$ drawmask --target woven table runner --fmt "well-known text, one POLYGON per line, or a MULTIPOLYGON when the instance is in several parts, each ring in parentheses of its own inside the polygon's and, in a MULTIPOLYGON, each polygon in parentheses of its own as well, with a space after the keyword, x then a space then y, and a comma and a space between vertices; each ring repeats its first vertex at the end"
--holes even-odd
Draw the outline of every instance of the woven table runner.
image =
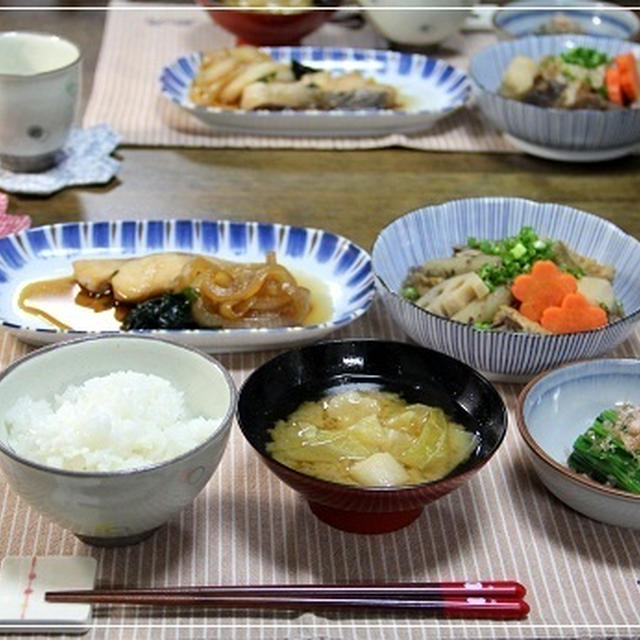
MULTIPOLYGON (((451 151, 502 152, 514 151, 513 147, 485 121, 475 108, 462 109, 422 134, 409 135, 395 134, 376 137, 341 137, 337 138, 291 137, 234 134, 216 132, 160 95, 158 79, 161 69, 184 53, 233 45, 234 37, 213 23, 206 12, 198 7, 162 5, 147 6, 121 2, 112 5, 108 12, 102 46, 95 74, 93 89, 84 117, 84 127, 106 122, 123 136, 123 144, 157 146, 261 148, 338 149, 370 149, 397 146, 421 150, 451 151)), ((304 44, 322 46, 346 46, 360 48, 386 48, 386 42, 368 26, 355 30, 336 24, 327 24, 304 40, 304 44)), ((495 35, 485 32, 465 32, 452 37, 435 55, 466 71, 470 55, 495 41, 495 35)))
MULTIPOLYGON (((436 620, 418 616, 391 615, 251 613, 242 611, 220 615, 207 610, 158 608, 96 608, 88 638, 256 638, 303 640, 356 640, 439 638, 639 637, 638 607, 640 568, 640 539, 633 531, 597 523, 570 510, 545 490, 534 474, 514 424, 514 408, 520 385, 501 384, 497 386, 511 414, 507 438, 493 459, 462 488, 426 507, 421 517, 409 527, 391 534, 365 536, 337 531, 315 519, 304 501, 267 470, 235 425, 220 467, 194 503, 144 542, 126 548, 106 549, 89 547, 27 506, 0 480, 0 555, 91 555, 98 560, 98 580, 102 585, 161 586, 208 584, 295 583, 329 583, 349 581, 427 581, 461 579, 517 579, 526 585, 531 612, 527 620, 515 622, 436 620)), ((338 338, 369 337, 404 340, 403 334, 393 325, 378 302, 367 315, 335 334, 338 338)), ((221 355, 217 358, 230 370, 238 387, 252 370, 276 354, 272 352, 221 355)), ((0 366, 4 367, 31 349, 6 332, 0 332, 0 366)), ((619 356, 640 356, 640 333, 616 350, 619 356)))

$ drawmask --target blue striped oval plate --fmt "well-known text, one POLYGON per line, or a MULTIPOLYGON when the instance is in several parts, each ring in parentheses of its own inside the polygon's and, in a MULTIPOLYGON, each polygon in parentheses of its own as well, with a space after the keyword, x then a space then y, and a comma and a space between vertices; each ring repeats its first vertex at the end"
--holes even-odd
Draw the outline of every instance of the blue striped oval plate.
POLYGON ((39 227, 0 239, 0 319, 3 326, 30 344, 42 344, 68 339, 89 333, 83 330, 59 331, 45 321, 20 310, 17 305, 17 294, 27 282, 71 275, 71 261, 81 258, 118 258, 167 251, 207 254, 239 262, 263 262, 267 251, 275 251, 278 261, 300 276, 324 283, 322 290, 330 299, 330 318, 321 324, 281 328, 170 331, 142 331, 215 353, 256 350, 304 344, 316 340, 349 323, 366 312, 375 294, 370 255, 344 237, 321 230, 268 223, 199 220, 144 220, 70 223, 39 227))
POLYGON ((470 66, 470 74, 479 107, 493 125, 517 139, 552 149, 583 152, 621 149, 626 153, 630 153, 634 144, 640 143, 640 108, 615 109, 604 111, 585 109, 565 109, 545 108, 502 97, 498 92, 503 74, 512 59, 520 55, 530 57, 537 61, 547 55, 558 55, 574 47, 585 47, 599 50, 611 56, 631 51, 640 60, 640 45, 617 39, 589 36, 562 35, 558 36, 534 36, 503 42, 485 49, 472 58, 470 66))
POLYGON ((408 335, 420 344, 446 353, 497 379, 522 380, 564 362, 594 357, 607 352, 626 338, 640 319, 640 289, 637 278, 640 271, 640 243, 611 223, 594 215, 559 204, 541 203, 515 198, 471 198, 419 209, 396 219, 380 233, 373 247, 372 260, 378 288, 390 313, 408 335), (435 315, 409 302, 398 293, 410 267, 422 264, 430 258, 451 256, 453 245, 465 244, 468 237, 499 239, 516 234, 525 225, 531 226, 542 236, 563 241, 580 253, 617 267, 614 288, 626 312, 625 318, 596 331, 550 336, 510 332, 485 331, 435 315))
POLYGON ((272 135, 315 136, 360 136, 426 130, 439 120, 465 105, 470 95, 470 85, 467 77, 463 72, 443 61, 421 55, 391 51, 341 48, 299 47, 264 47, 265 51, 278 60, 287 61, 295 59, 308 66, 333 72, 360 71, 365 75, 397 88, 406 104, 404 109, 385 110, 367 109, 363 110, 301 111, 251 111, 213 107, 199 107, 189 100, 189 87, 199 67, 203 54, 199 52, 186 53, 163 69, 159 79, 161 91, 164 96, 207 124, 226 131, 272 135))

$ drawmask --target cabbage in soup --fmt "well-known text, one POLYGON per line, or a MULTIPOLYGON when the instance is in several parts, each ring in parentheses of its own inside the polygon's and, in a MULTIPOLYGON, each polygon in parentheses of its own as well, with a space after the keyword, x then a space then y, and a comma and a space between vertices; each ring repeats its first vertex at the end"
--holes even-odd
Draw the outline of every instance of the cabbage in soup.
POLYGON ((328 395, 317 401, 304 402, 284 420, 279 420, 270 432, 271 440, 267 445, 267 451, 280 463, 308 475, 338 483, 365 486, 403 486, 439 480, 469 458, 478 445, 478 437, 448 417, 442 409, 418 403, 409 403, 397 394, 385 391, 350 390, 345 392, 328 395))

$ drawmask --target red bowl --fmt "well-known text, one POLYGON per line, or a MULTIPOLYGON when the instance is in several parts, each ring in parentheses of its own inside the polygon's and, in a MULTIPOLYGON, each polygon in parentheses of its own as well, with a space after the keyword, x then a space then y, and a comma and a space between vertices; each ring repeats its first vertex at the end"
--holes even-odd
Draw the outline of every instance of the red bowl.
POLYGON ((283 481, 306 498, 313 513, 322 521, 344 531, 369 534, 390 532, 406 526, 419 517, 425 506, 462 485, 494 455, 505 436, 507 423, 506 410, 498 393, 486 379, 466 365, 444 354, 406 343, 365 340, 350 340, 321 343, 281 354, 255 370, 246 381, 239 396, 238 421, 242 433, 267 466, 283 481), (478 447, 469 460, 438 481, 399 487, 363 487, 340 484, 312 477, 287 467, 273 459, 266 451, 269 433, 276 421, 287 416, 304 401, 320 398, 328 389, 360 383, 369 386, 373 384, 400 394, 410 402, 421 402, 442 407, 446 413, 481 437, 478 447))
POLYGON ((270 13, 263 10, 233 9, 222 10, 218 8, 222 4, 213 0, 197 0, 207 11, 214 22, 235 35, 239 44, 247 44, 259 46, 275 46, 296 45, 300 44, 301 39, 311 33, 328 20, 333 10, 327 9, 308 11, 298 11, 294 10, 290 13, 270 13))

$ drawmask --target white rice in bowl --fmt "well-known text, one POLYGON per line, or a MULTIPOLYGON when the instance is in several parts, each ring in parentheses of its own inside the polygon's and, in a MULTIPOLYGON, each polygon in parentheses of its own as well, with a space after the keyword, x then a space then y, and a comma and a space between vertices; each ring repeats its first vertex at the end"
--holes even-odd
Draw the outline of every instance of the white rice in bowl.
POLYGON ((88 379, 81 386, 70 386, 51 401, 23 396, 5 413, 4 421, 8 436, 8 445, 20 456, 47 466, 74 471, 103 472, 146 467, 178 456, 202 443, 220 425, 221 419, 207 419, 190 415, 183 394, 168 381, 158 376, 130 371, 118 371, 105 376, 88 379))

